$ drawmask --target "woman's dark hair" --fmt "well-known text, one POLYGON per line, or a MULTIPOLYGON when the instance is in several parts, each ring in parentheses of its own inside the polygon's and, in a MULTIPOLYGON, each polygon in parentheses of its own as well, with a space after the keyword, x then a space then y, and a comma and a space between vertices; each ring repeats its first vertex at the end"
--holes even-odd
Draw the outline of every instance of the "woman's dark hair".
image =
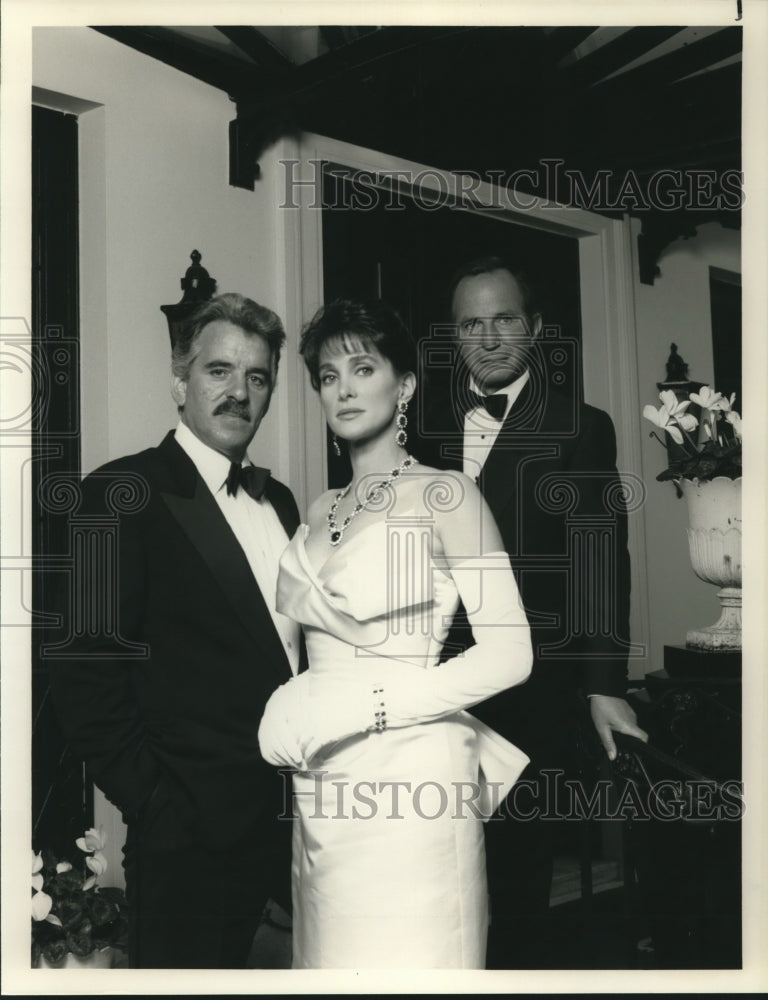
POLYGON ((316 390, 320 389, 319 358, 322 347, 331 340, 339 340, 345 350, 351 353, 358 342, 365 347, 373 347, 388 360, 399 375, 418 371, 418 353, 415 340, 394 309, 382 300, 358 300, 338 299, 320 308, 301 334, 300 351, 310 375, 311 383, 316 390))

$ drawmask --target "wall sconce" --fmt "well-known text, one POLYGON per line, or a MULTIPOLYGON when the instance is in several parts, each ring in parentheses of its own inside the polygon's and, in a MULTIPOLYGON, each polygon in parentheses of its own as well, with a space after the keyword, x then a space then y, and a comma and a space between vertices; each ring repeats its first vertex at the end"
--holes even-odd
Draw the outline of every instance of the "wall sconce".
POLYGON ((216 280, 211 278, 207 270, 200 265, 201 255, 195 248, 190 255, 192 264, 180 280, 180 284, 184 293, 181 300, 176 305, 164 305, 160 306, 168 321, 170 340, 173 349, 179 328, 190 313, 196 306, 212 297, 216 289, 216 280))

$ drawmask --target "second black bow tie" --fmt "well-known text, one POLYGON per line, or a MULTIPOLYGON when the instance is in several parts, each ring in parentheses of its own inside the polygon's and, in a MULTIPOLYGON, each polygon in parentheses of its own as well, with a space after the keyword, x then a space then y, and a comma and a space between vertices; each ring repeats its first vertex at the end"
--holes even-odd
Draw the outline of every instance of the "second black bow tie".
POLYGON ((254 499, 259 500, 263 495, 270 476, 270 470, 252 465, 242 466, 238 463, 232 462, 230 468, 226 483, 228 495, 236 495, 240 486, 254 499))
POLYGON ((508 399, 507 395, 502 393, 485 396, 478 394, 471 390, 467 390, 466 395, 466 412, 477 407, 481 407, 485 409, 492 418, 499 420, 503 418, 507 407, 508 399))

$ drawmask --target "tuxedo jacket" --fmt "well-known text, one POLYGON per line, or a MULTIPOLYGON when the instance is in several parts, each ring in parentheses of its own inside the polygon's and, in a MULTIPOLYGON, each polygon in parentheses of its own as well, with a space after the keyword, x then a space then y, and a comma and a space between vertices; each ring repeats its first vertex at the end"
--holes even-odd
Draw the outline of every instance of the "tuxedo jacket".
MULTIPOLYGON (((577 691, 622 696, 626 689, 627 648, 629 639, 629 564, 626 515, 616 467, 616 438, 610 417, 599 409, 573 401, 548 387, 536 389, 531 378, 508 413, 477 481, 496 521, 512 565, 531 628, 534 658, 530 680, 477 706, 474 713, 519 746, 538 764, 557 767, 574 724, 577 691)), ((455 379, 447 390, 435 394, 421 424, 418 446, 422 459, 442 468, 462 468, 464 416, 455 402, 462 396, 455 379)), ((461 608, 447 639, 445 657, 473 642, 461 608)))
MULTIPOLYGON (((93 781, 121 811, 129 827, 149 810, 166 814, 154 832, 167 848, 189 842, 217 850, 270 831, 281 806, 281 776, 261 758, 256 734, 265 704, 275 688, 291 678, 290 666, 266 604, 242 550, 211 492, 171 431, 158 447, 109 463, 83 480, 82 503, 73 520, 116 535, 113 556, 99 573, 93 564, 80 567, 63 608, 66 658, 53 659, 50 670, 53 695, 72 750, 84 759, 93 781), (94 601, 107 609, 107 621, 88 628, 89 610, 94 601)), ((266 492, 290 538, 300 521, 295 501, 287 487, 271 479, 266 492)))

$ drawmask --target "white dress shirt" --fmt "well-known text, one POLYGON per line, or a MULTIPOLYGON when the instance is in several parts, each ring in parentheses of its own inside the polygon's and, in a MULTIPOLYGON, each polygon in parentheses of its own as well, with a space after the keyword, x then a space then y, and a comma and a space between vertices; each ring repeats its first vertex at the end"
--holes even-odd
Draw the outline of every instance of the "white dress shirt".
MULTIPOLYGON (((507 395, 507 405, 501 418, 492 417, 483 406, 475 407, 465 414, 463 433, 463 472, 473 479, 477 479, 494 444, 501 428, 512 406, 529 378, 528 370, 507 386, 492 392, 493 395, 507 395)), ((470 379, 469 387, 473 392, 481 393, 473 379, 470 379)))
MULTIPOLYGON (((300 642, 299 625, 277 611, 275 605, 279 559, 289 540, 284 528, 272 505, 265 495, 257 502, 241 487, 234 496, 227 493, 226 482, 231 463, 228 458, 203 442, 181 421, 175 431, 176 440, 193 462, 202 479, 210 490, 245 554, 284 647, 293 674, 298 673, 300 642)), ((242 465, 251 464, 246 455, 242 465)))

